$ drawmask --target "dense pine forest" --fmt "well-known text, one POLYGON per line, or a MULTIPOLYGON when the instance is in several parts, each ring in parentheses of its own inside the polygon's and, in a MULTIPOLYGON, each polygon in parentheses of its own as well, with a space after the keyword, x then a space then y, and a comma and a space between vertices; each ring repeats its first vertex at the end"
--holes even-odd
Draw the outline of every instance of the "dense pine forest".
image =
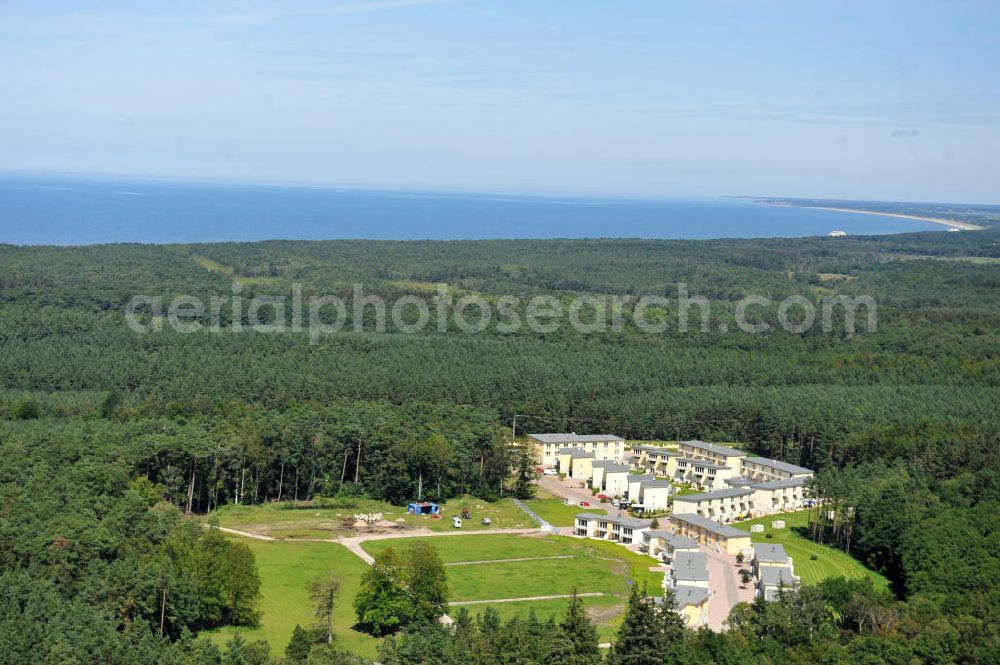
MULTIPOLYGON (((685 631, 642 599, 632 599, 609 663, 1000 663, 1000 294, 1000 230, 838 238, 692 241, 584 240, 447 242, 279 241, 246 244, 0 248, 0 663, 218 663, 223 655, 197 633, 216 626, 253 624, 258 583, 250 550, 201 526, 202 516, 221 505, 356 494, 398 501, 414 497, 418 483, 440 499, 468 493, 489 500, 512 488, 511 424, 517 415, 516 435, 536 431, 617 432, 631 439, 697 438, 738 442, 749 450, 819 470, 815 490, 831 509, 816 516, 812 537, 846 550, 893 581, 886 594, 858 582, 830 581, 768 606, 739 606, 725 634, 685 631), (287 324, 287 333, 253 331, 247 311, 221 307, 218 331, 136 333, 125 321, 132 297, 192 298, 334 295, 350 302, 358 283, 366 295, 434 297, 443 283, 450 297, 477 296, 494 306, 507 295, 522 303, 541 294, 565 304, 577 297, 702 296, 684 333, 678 307, 659 307, 650 315, 668 324, 664 333, 648 334, 629 321, 597 331, 462 331, 448 307, 432 310, 425 330, 411 334, 391 322, 379 333, 370 308, 347 312, 343 330, 315 338, 292 330, 292 310, 263 309, 258 321, 287 324), (777 302, 793 295, 820 306, 823 298, 867 296, 877 302, 877 331, 847 330, 839 312, 829 333, 815 326, 796 334, 779 329, 777 302), (771 331, 755 335, 737 330, 737 303, 753 294, 770 299, 753 313, 771 331)), ((457 632, 419 625, 385 644, 384 663, 597 663, 596 639, 572 612, 560 625, 534 621, 500 628, 497 617, 460 617, 457 632)), ((225 663, 267 662, 261 650, 236 642, 225 663)), ((354 662, 348 655, 318 650, 309 662, 354 662)))

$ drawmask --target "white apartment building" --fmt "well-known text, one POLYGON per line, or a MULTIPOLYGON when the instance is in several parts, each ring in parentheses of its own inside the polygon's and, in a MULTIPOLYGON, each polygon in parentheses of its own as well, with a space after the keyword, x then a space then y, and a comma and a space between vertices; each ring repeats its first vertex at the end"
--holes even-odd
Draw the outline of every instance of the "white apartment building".
POLYGON ((732 468, 739 473, 741 460, 746 456, 745 452, 722 445, 697 440, 679 441, 678 452, 680 456, 709 462, 717 465, 732 468))
POLYGON ((761 457, 747 457, 741 460, 740 476, 759 482, 771 482, 810 477, 814 475, 813 470, 785 462, 761 457))
POLYGON ((613 496, 622 496, 627 490, 627 477, 629 473, 629 466, 610 460, 592 461, 592 470, 591 487, 613 496))
POLYGON ((705 493, 675 497, 673 501, 673 514, 693 514, 708 518, 723 524, 753 517, 755 493, 753 489, 736 488, 729 488, 705 493))
POLYGON ((651 520, 641 520, 623 516, 614 516, 589 513, 576 514, 574 530, 574 536, 617 542, 626 545, 637 545, 643 543, 643 533, 650 528, 651 520))
POLYGON ((557 463, 560 450, 566 448, 576 449, 583 453, 592 453, 596 460, 613 460, 619 462, 624 462, 626 449, 624 438, 613 434, 579 435, 575 433, 536 433, 527 435, 529 443, 534 447, 537 459, 545 468, 553 468, 557 463))

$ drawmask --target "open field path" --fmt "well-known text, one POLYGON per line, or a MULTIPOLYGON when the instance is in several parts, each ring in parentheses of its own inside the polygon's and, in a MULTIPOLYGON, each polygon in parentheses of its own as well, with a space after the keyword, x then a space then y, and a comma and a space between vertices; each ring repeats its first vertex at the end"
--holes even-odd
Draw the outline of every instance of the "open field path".
POLYGON ((445 566, 462 566, 488 564, 505 563, 533 561, 559 559, 569 559, 576 558, 576 555, 555 555, 551 556, 528 557, 505 559, 484 560, 470 561, 463 561, 444 563, 445 566))
MULTIPOLYGON (((556 595, 525 597, 515 598, 462 601, 449 602, 449 606, 459 606, 485 604, 504 603, 510 603, 526 601, 536 601, 555 600, 572 598, 574 594, 563 594, 561 595, 556 595)), ((606 595, 602 592, 590 592, 586 593, 577 593, 576 597, 580 598, 591 597, 600 597, 606 595)))
POLYGON ((495 534, 524 535, 537 534, 541 532, 536 528, 477 530, 433 531, 428 529, 416 529, 387 533, 367 534, 326 540, 321 542, 334 542, 342 545, 370 565, 374 560, 372 556, 365 552, 361 545, 365 542, 372 540, 379 540, 424 537, 449 537, 469 535, 491 535, 495 534))
POLYGON ((217 527, 219 531, 233 535, 265 541, 275 541, 276 539, 270 536, 263 535, 224 527, 217 527))

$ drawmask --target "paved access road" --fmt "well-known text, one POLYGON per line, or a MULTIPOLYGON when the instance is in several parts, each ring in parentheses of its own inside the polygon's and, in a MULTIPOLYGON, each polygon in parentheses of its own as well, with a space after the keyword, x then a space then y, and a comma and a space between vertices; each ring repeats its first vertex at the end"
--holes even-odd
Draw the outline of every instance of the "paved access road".
POLYGON ((708 604, 708 626, 711 630, 718 631, 722 630, 731 608, 738 602, 751 602, 755 596, 752 583, 745 589, 740 588, 742 584, 739 578, 738 571, 740 567, 736 562, 735 556, 724 554, 704 546, 699 549, 707 554, 711 593, 708 604))
MULTIPOLYGON (((590 503, 592 508, 603 510, 609 515, 618 516, 625 514, 610 503, 602 503, 592 495, 590 489, 579 487, 580 481, 567 478, 561 481, 558 476, 544 476, 540 477, 540 486, 550 494, 563 499, 567 498, 577 501, 586 501, 590 503)), ((586 512, 589 508, 581 507, 579 512, 586 512)))

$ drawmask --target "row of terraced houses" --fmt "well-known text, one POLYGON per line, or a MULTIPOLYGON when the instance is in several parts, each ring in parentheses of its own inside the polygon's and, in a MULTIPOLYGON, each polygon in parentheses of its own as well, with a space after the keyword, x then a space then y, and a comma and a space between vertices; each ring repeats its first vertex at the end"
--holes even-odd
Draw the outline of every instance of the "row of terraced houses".
POLYGON ((627 499, 639 510, 661 510, 672 504, 668 529, 652 529, 652 520, 581 512, 576 516, 574 535, 606 540, 641 549, 670 566, 663 585, 673 588, 678 610, 689 625, 702 625, 707 618, 707 602, 711 593, 707 567, 699 545, 730 555, 743 554, 752 561, 758 595, 771 601, 780 588, 798 585, 791 558, 776 544, 752 544, 749 534, 728 525, 732 522, 805 508, 810 502, 805 493, 812 470, 777 460, 752 456, 731 447, 696 440, 679 442, 676 450, 640 444, 631 448, 631 466, 625 463, 627 454, 624 439, 614 435, 530 434, 541 463, 610 496, 627 499), (676 495, 674 485, 692 487, 706 491, 684 496, 676 495))

